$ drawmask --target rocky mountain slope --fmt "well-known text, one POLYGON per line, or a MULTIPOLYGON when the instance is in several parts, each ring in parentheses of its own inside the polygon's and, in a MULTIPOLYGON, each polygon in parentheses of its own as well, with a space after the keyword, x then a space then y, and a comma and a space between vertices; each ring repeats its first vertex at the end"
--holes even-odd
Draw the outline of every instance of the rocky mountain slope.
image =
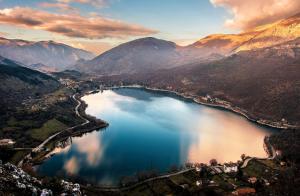
POLYGON ((259 32, 255 36, 244 43, 237 48, 236 47, 235 52, 254 49, 267 47, 271 46, 292 40, 293 40, 300 37, 300 13, 298 14, 293 16, 273 23, 262 26, 260 26, 252 30, 252 32, 259 32))
POLYGON ((22 40, 0 38, 0 55, 6 58, 12 59, 19 62, 29 66, 33 64, 43 64, 54 68, 58 70, 62 70, 71 65, 75 64, 79 59, 90 60, 95 56, 93 54, 84 50, 74 48, 64 44, 53 42, 55 41, 47 41, 33 42, 22 40))
POLYGON ((59 181, 55 179, 47 180, 43 179, 41 180, 33 177, 20 168, 19 168, 14 165, 9 163, 3 164, 0 161, 0 195, 39 195, 43 196, 62 195, 73 195, 78 196, 82 195, 80 185, 75 183, 75 184, 63 180, 59 181))
POLYGON ((215 53, 226 56, 241 51, 250 50, 267 47, 282 43, 288 41, 293 40, 300 37, 300 13, 293 16, 273 23, 257 27, 253 29, 248 30, 239 34, 220 34, 210 35, 202 39, 187 47, 187 52, 190 52, 191 48, 196 56, 198 54, 204 57, 215 53), (194 50, 195 48, 199 50, 194 50))

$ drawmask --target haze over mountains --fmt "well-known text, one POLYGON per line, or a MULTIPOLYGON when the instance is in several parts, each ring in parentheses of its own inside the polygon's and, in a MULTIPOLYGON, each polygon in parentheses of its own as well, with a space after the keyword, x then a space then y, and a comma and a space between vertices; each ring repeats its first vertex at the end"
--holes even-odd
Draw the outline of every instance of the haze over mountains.
POLYGON ((75 64, 79 60, 83 59, 84 60, 88 60, 93 58, 94 56, 93 54, 84 50, 79 49, 71 47, 70 46, 52 41, 46 41, 34 42, 22 40, 10 39, 0 38, 0 55, 6 58, 15 60, 25 65, 30 66, 33 64, 39 64, 39 65, 43 64, 44 69, 60 70, 64 70, 69 66, 75 64))

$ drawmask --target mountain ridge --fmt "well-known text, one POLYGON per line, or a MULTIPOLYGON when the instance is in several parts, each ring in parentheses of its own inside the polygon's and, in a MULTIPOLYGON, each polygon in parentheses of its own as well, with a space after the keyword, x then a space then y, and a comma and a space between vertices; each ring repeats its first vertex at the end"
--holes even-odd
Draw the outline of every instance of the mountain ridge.
POLYGON ((60 70, 62 70, 69 66, 75 64, 78 60, 83 59, 88 60, 94 57, 93 53, 80 49, 74 48, 65 44, 59 43, 52 41, 40 41, 36 42, 23 40, 19 39, 7 39, 0 36, 0 55, 9 59, 12 59, 28 66, 35 64, 43 64, 54 68, 60 70))

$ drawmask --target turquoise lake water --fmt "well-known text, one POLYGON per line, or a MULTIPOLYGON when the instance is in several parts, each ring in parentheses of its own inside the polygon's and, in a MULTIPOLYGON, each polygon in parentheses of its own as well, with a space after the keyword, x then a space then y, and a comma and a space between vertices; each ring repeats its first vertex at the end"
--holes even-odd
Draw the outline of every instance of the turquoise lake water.
POLYGON ((187 162, 195 162, 208 163, 213 157, 222 163, 239 160, 242 153, 252 156, 263 157, 267 156, 263 148, 263 140, 265 136, 271 134, 272 130, 250 122, 243 117, 230 112, 197 104, 174 95, 140 89, 122 88, 123 89, 108 90, 94 94, 88 95, 82 98, 88 105, 87 113, 109 122, 109 127, 105 129, 86 134, 81 137, 70 138, 59 147, 54 150, 55 155, 48 159, 38 167, 38 172, 43 175, 54 176, 71 176, 101 185, 117 185, 121 177, 133 175, 137 172, 156 169, 161 172, 165 172, 175 165, 180 166, 187 162))

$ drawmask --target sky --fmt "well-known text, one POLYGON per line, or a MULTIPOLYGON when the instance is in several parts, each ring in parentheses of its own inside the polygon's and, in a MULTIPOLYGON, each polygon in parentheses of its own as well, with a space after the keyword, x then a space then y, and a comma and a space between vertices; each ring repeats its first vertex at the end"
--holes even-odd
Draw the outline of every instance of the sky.
POLYGON ((8 38, 29 40, 31 41, 52 40, 90 51, 99 54, 119 44, 135 39, 149 36, 172 41, 180 45, 188 45, 210 34, 229 33, 237 33, 259 25, 263 25, 294 14, 299 13, 300 1, 298 0, 210 0, 0 0, 0 36, 8 38))

